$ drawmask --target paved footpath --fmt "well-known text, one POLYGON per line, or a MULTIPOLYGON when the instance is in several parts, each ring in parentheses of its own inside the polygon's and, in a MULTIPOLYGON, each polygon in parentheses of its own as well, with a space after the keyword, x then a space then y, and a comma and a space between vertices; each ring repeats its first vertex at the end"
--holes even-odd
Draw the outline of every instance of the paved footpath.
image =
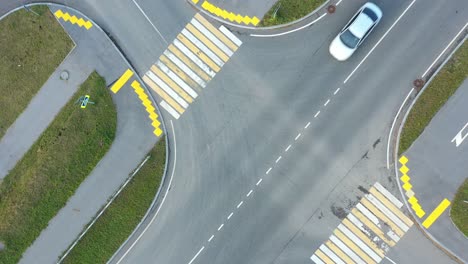
POLYGON ((450 209, 450 204, 453 200, 456 192, 459 187, 467 177, 468 165, 468 78, 436 115, 421 135, 403 155, 399 162, 400 180, 407 197, 413 197, 408 201, 418 220, 430 235, 460 258, 463 262, 468 263, 468 239, 455 227, 449 215, 450 209))
MULTIPOLYGON (((135 73, 117 93, 112 96, 117 108, 117 128, 116 137, 109 151, 80 186, 67 203, 50 222, 48 226, 24 254, 20 263, 55 263, 62 254, 103 206, 109 198, 121 185, 144 158, 146 154, 156 142, 157 138, 153 133, 154 129, 151 124, 148 114, 134 90, 130 85, 135 78, 135 73)), ((97 27, 93 25, 89 29, 60 19, 60 22, 68 32, 77 45, 73 52, 58 70, 67 69, 70 73, 70 79, 74 78, 72 83, 67 86, 55 80, 56 72, 47 83, 47 89, 54 91, 68 89, 71 97, 73 89, 77 89, 78 84, 94 69, 105 78, 108 86, 122 75, 128 68, 113 46, 97 27)), ((37 118, 37 113, 27 114, 28 118, 37 118)), ((67 98, 56 98, 55 100, 65 103, 67 98)), ((72 15, 80 16, 67 10, 62 10, 72 15)), ((8 139, 13 139, 16 134, 11 134, 8 139)), ((65 95, 58 94, 53 96, 61 97, 65 95)), ((35 99, 40 105, 40 98, 35 99)), ((52 117, 56 114, 47 112, 52 117)), ((35 139, 29 138, 32 143, 35 139)), ((57 11, 53 7, 52 12, 57 11)))
POLYGON ((80 84, 86 80, 86 79, 93 70, 89 65, 80 65, 75 62, 88 53, 81 47, 76 47, 71 52, 46 82, 24 111, 9 128, 4 136, 0 141, 0 179, 3 179, 29 149, 36 140, 54 119, 61 109, 74 94, 77 90, 80 84), (60 74, 65 69, 71 73, 67 81, 60 79, 60 74))

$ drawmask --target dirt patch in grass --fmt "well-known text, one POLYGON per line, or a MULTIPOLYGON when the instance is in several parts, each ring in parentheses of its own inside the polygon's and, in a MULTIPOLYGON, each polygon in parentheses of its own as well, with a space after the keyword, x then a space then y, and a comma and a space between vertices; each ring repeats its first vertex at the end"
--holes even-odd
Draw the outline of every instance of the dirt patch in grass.
POLYGON ((468 177, 464 182, 459 188, 453 201, 451 210, 450 214, 452 219, 455 224, 460 230, 464 235, 468 237, 468 177))
POLYGON ((17 263, 23 253, 33 242, 48 223, 66 203, 81 183, 90 173, 108 150, 115 136, 117 120, 116 108, 106 87, 104 79, 94 72, 89 77, 81 86, 78 91, 66 105, 30 149, 5 178, 0 186, 0 241, 5 242, 6 249, 0 252, 0 264, 17 263), (92 101, 96 103, 82 110, 75 102, 79 97, 86 94, 90 95, 92 101))
POLYGON ((455 92, 468 76, 468 42, 465 42, 455 53, 453 56, 434 78, 429 85, 421 95, 411 110, 404 125, 400 138, 399 147, 399 155, 405 152, 424 130, 438 111, 455 92))
POLYGON ((36 6, 31 9, 39 15, 27 11, 23 9, 15 12, 0 21, 0 106, 2 112, 0 116, 0 140, 8 128, 16 119, 26 107, 45 82, 70 51, 74 45, 72 41, 54 17, 46 6, 36 6))
POLYGON ((259 24, 261 26, 271 26, 285 24, 299 19, 309 14, 323 4, 327 0, 278 0, 272 7, 265 15, 259 24))
POLYGON ((64 260, 64 263, 106 263, 114 253, 132 232, 141 220, 148 209, 158 190, 164 172, 166 152, 165 143, 165 139, 161 138, 154 148, 150 151, 148 160, 134 177, 102 215, 83 237, 64 260))

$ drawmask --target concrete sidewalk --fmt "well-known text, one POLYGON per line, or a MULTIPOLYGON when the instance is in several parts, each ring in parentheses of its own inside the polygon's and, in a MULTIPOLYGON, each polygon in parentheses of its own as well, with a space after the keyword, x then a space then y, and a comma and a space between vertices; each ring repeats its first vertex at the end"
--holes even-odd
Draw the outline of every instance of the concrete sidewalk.
MULTIPOLYGON (((468 264, 468 239, 454 225, 449 215, 450 207, 445 208, 444 204, 449 205, 448 201, 452 201, 458 188, 467 177, 468 165, 468 139, 455 141, 456 136, 468 122, 468 80, 468 78, 435 116, 419 137, 403 155, 407 158, 400 158, 398 166, 400 179, 406 192, 414 192, 414 197, 418 201, 412 200, 412 207, 416 214, 415 218, 437 242, 443 245, 464 262, 468 264)), ((468 129, 464 129, 463 135, 467 133, 468 129)))
MULTIPOLYGON (((48 227, 42 231, 40 235, 23 255, 20 263, 55 263, 62 254, 78 236, 85 227, 105 204, 109 198, 121 185, 144 158, 147 153, 157 141, 149 118, 137 95, 129 85, 135 78, 131 78, 127 83, 117 94, 113 94, 113 100, 117 108, 117 126, 116 137, 109 151, 97 165, 91 173, 83 182, 67 203, 49 223, 48 227)), ((112 44, 96 26, 87 29, 63 20, 59 20, 77 45, 73 56, 69 56, 69 63, 62 65, 70 72, 70 76, 80 76, 76 69, 82 69, 82 80, 86 79, 88 73, 95 69, 102 76, 106 79, 107 85, 111 84, 122 75, 128 66, 112 44)), ((81 16, 69 10, 62 10, 80 18, 81 16)), ((72 89, 76 89, 79 83, 77 79, 72 89)), ((52 12, 56 12, 57 8, 51 7, 52 12)), ((63 86, 55 87, 50 89, 59 89, 63 86)), ((13 136, 9 139, 16 141, 13 136)))

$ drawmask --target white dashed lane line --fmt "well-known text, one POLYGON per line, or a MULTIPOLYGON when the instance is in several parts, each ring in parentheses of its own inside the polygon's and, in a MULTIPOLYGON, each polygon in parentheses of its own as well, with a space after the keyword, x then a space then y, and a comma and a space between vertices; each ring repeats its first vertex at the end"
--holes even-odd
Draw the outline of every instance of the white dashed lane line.
POLYGON ((301 133, 300 133, 295 137, 295 141, 297 141, 301 135, 301 133))
POLYGON ((276 159, 275 163, 278 163, 282 158, 282 156, 280 156, 276 159))
POLYGON ((256 184, 257 187, 262 181, 262 178, 260 178, 256 184))
MULTIPOLYGON (((202 247, 189 263, 190 264, 193 262, 204 249, 204 247, 202 247)), ((322 106, 325 107, 332 101, 329 97, 322 106)), ((303 135, 300 131, 293 140, 296 141, 303 135)), ((289 144, 284 150, 284 152, 288 152, 292 147, 292 144, 289 144)), ((273 167, 269 167, 264 174, 268 175, 273 169, 273 167)), ((246 197, 250 197, 252 194, 254 190, 250 189, 248 193, 247 192, 246 197)), ((261 177, 256 183, 257 188, 263 180, 261 177)), ((238 209, 243 205, 244 201, 240 201, 238 205, 237 204, 237 209, 238 209)), ((232 212, 227 216, 227 220, 231 220, 230 219, 234 214, 234 212, 232 212)), ((321 109, 317 111, 314 117, 315 119, 321 113, 321 109)), ((276 165, 282 158, 281 154, 275 161, 276 165)), ((222 223, 218 228, 217 230, 220 231, 224 227, 224 223, 222 223)), ((304 127, 304 129, 306 129, 310 126, 311 122, 309 121, 304 127)), ((336 95, 340 90, 340 88, 338 88, 334 91, 333 95, 336 95)), ((208 242, 211 242, 214 237, 214 235, 210 235, 212 236, 208 239, 208 242)))

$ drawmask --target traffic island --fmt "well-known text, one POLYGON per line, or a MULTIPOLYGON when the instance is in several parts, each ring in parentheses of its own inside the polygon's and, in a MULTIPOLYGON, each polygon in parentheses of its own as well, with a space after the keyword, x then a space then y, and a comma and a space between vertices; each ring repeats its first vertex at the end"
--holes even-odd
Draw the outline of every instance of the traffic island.
POLYGON ((17 11, 9 15, 0 21, 0 53, 2 57, 0 64, 0 103, 2 110, 0 121, 0 139, 5 135, 6 131, 23 111, 50 76, 69 53, 74 46, 73 42, 68 35, 63 29, 46 6, 35 6, 30 8, 17 11))
POLYGON ((276 2, 264 16, 259 25, 260 26, 264 27, 280 25, 289 23, 303 18, 317 9, 324 4, 327 0, 280 0, 276 2))
POLYGON ((466 161, 468 157, 468 141, 464 140, 467 133, 468 121, 463 113, 467 113, 468 89, 468 44, 463 38, 455 51, 442 64, 421 90, 404 119, 400 131, 399 140, 398 157, 395 165, 401 190, 409 208, 420 227, 439 247, 458 261, 468 262, 466 231, 466 224, 468 203, 460 204, 461 197, 466 197, 466 172, 468 168, 466 161), (456 208, 453 202, 457 202, 456 208))
POLYGON ((106 263, 125 241, 140 222, 150 206, 156 195, 162 180, 165 166, 166 152, 166 142, 163 136, 148 154, 148 158, 126 185, 117 194, 114 199, 91 227, 84 229, 87 230, 74 247, 70 249, 66 256, 63 257, 62 263, 106 263))
POLYGON ((107 89, 104 79, 94 72, 89 77, 81 86, 75 95, 64 107, 54 120, 29 150, 4 179, 0 187, 0 240, 5 242, 5 250, 0 252, 0 263, 17 263, 25 251, 46 227, 50 221, 64 205, 109 149, 115 137, 117 122, 117 112, 110 93, 107 89), (91 102, 82 107, 81 97, 89 94, 91 102))

